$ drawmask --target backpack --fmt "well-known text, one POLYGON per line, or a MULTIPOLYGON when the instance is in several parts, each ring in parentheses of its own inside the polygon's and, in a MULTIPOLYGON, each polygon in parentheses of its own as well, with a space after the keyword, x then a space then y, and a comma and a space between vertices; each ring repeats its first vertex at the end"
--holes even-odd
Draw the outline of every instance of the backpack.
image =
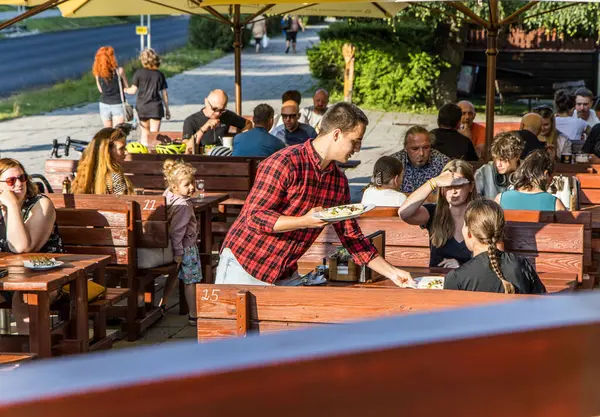
POLYGON ((291 27, 291 17, 286 18, 288 19, 283 19, 282 22, 282 29, 285 30, 289 30, 291 27))

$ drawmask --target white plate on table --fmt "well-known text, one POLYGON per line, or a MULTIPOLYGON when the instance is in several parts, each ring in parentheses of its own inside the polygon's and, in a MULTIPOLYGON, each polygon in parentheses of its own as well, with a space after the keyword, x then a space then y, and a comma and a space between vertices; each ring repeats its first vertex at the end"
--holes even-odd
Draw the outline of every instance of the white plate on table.
POLYGON ((347 204, 349 205, 338 206, 322 210, 313 214, 314 218, 322 220, 329 222, 336 222, 340 221, 359 217, 369 211, 376 207, 372 204, 362 205, 364 204, 347 204), (350 215, 348 212, 349 210, 355 209, 350 215))
POLYGON ((417 289, 431 289, 442 290, 443 288, 445 276, 425 276, 422 277, 413 278, 417 285, 417 289))
POLYGON ((60 261, 53 260, 53 263, 50 265, 34 265, 34 263, 30 261, 23 261, 23 266, 26 268, 34 270, 47 270, 56 268, 61 266, 64 265, 64 262, 60 261))

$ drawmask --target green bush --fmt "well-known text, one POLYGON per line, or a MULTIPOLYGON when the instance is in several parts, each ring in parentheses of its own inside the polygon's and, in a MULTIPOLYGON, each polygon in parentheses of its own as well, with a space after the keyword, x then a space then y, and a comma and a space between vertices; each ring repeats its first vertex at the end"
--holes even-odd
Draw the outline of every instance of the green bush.
MULTIPOLYGON (((192 46, 201 49, 219 49, 223 51, 229 52, 233 50, 234 34, 231 27, 221 23, 198 16, 192 16, 190 20, 188 31, 189 41, 192 46)), ((247 45, 250 39, 251 32, 247 30, 242 30, 242 44, 247 45)), ((242 16, 242 20, 247 17, 242 16)))
POLYGON ((308 50, 309 65, 313 76, 337 98, 343 93, 344 70, 345 65, 342 53, 343 43, 350 42, 356 46, 355 76, 353 94, 353 100, 356 104, 386 109, 416 109, 433 105, 435 94, 435 82, 441 71, 447 64, 435 54, 433 30, 421 25, 392 26, 379 23, 345 23, 333 25, 329 28, 320 32, 321 42, 308 50))

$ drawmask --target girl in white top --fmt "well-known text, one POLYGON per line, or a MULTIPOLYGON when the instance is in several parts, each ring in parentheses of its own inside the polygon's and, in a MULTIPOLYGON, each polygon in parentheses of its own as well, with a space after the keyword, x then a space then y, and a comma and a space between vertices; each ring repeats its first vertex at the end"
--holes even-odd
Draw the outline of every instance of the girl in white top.
POLYGON ((399 191, 402 183, 402 179, 403 165, 398 159, 390 156, 383 156, 375 163, 373 175, 371 184, 365 189, 362 200, 362 204, 373 204, 376 206, 381 206, 400 207, 408 197, 399 191))
POLYGON ((555 126, 557 130, 566 136, 569 140, 574 141, 582 140, 582 134, 587 130, 587 123, 583 120, 572 116, 570 112, 574 106, 574 103, 567 93, 563 89, 556 92, 554 99, 556 110, 555 126))

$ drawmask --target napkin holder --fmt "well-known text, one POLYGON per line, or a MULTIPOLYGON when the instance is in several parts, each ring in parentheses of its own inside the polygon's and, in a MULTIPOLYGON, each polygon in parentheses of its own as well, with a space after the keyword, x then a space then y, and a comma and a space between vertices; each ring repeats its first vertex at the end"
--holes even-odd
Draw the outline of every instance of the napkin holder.
MULTIPOLYGON (((362 282, 360 283, 379 280, 382 276, 369 268, 365 265, 359 266, 351 259, 347 260, 347 265, 339 265, 336 254, 332 254, 328 259, 328 267, 329 265, 328 278, 330 281, 349 282, 362 282)), ((366 236, 376 248, 381 257, 385 257, 385 231, 377 231, 370 235, 366 236)))

